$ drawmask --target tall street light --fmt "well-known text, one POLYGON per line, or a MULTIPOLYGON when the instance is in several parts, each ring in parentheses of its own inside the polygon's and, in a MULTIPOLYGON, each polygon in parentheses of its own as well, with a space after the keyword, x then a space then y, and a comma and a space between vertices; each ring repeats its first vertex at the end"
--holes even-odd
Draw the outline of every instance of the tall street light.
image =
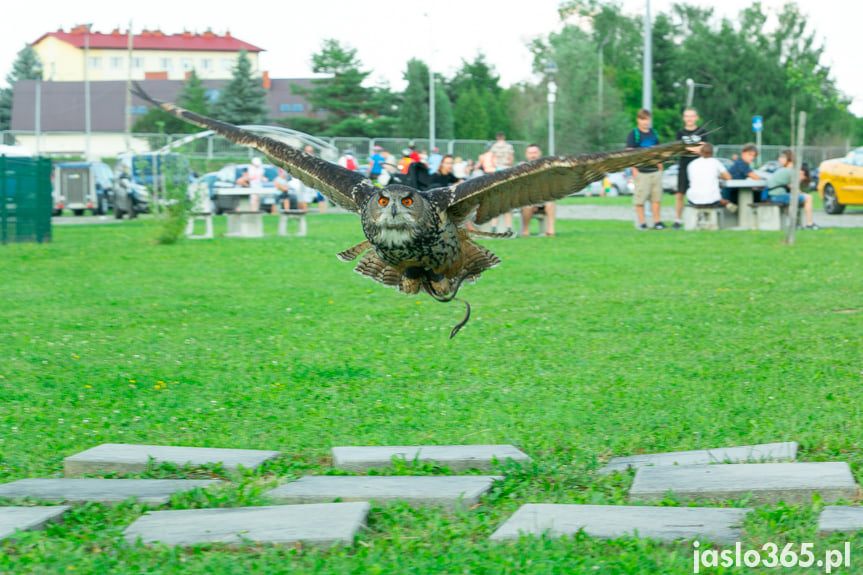
POLYGON ((686 85, 688 90, 686 104, 686 110, 692 107, 694 92, 694 87, 712 88, 712 84, 705 84, 694 82, 693 78, 686 78, 686 85))
POLYGON ((652 105, 653 101, 652 96, 652 33, 650 11, 650 0, 646 0, 646 8, 644 20, 644 44, 643 67, 643 89, 642 108, 652 112, 652 105))
POLYGON ((90 152, 91 123, 90 110, 90 96, 89 73, 89 39, 92 23, 85 24, 86 28, 85 40, 84 63, 84 77, 85 99, 85 160, 89 160, 90 152))
POLYGON ((603 66, 603 51, 605 44, 609 41, 610 36, 604 37, 599 46, 598 63, 598 108, 600 120, 603 114, 603 77, 604 73, 603 66))
POLYGON ((435 93, 436 89, 433 69, 434 37, 432 30, 432 21, 430 13, 423 14, 429 19, 429 62, 428 66, 429 74, 429 150, 430 154, 435 149, 436 131, 436 126, 435 93))
POLYGON ((549 135, 549 146, 548 144, 549 155, 555 155, 554 120, 554 104, 556 100, 557 86, 554 80, 554 74, 558 72, 558 68, 554 61, 549 59, 546 63, 545 71, 548 78, 547 87, 548 91, 547 95, 548 109, 549 135))
POLYGON ((35 116, 34 120, 35 142, 36 157, 40 155, 41 129, 41 106, 42 79, 43 69, 41 63, 37 61, 37 62, 32 68, 32 72, 36 75, 35 96, 35 116))

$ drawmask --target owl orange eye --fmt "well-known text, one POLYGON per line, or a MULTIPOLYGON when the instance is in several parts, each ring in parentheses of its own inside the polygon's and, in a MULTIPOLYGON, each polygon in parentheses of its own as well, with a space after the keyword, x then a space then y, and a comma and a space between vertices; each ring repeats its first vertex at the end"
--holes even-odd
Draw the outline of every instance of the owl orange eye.
POLYGON ((378 205, 384 206, 388 205, 389 201, 389 199, 385 197, 381 197, 378 202, 380 204, 378 205))
POLYGON ((411 206, 413 203, 413 199, 409 197, 407 197, 402 199, 402 204, 406 206, 411 206))

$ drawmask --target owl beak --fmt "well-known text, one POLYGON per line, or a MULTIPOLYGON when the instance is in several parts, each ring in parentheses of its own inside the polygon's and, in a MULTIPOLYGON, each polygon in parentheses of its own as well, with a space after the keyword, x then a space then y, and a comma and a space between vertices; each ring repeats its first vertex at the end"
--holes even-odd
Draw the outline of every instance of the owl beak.
POLYGON ((392 203, 391 212, 392 216, 395 217, 396 215, 397 210, 397 206, 395 202, 392 203))

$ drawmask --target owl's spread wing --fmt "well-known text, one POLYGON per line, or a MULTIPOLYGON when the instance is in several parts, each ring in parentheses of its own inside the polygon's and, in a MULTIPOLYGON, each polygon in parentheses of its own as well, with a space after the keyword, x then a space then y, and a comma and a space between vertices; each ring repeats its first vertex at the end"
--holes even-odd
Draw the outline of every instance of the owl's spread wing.
POLYGON ((681 141, 648 148, 573 156, 551 156, 524 163, 508 169, 485 175, 432 192, 439 206, 446 210, 451 219, 459 225, 476 209, 475 223, 482 224, 493 218, 517 208, 561 199, 584 188, 590 183, 602 179, 605 174, 617 172, 629 167, 645 167, 657 164, 679 155, 687 148, 681 141))
POLYGON ((358 173, 307 154, 280 141, 189 111, 174 104, 160 101, 149 96, 138 83, 134 83, 133 94, 184 121, 212 131, 238 144, 256 149, 270 158, 274 164, 282 168, 308 186, 314 188, 341 207, 353 212, 359 212, 358 206, 377 189, 370 180, 358 173))

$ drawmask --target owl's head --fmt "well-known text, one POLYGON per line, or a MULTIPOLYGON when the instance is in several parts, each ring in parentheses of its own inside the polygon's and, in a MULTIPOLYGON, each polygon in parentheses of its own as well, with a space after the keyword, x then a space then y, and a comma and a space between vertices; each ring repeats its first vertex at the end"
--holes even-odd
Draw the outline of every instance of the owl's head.
POLYGON ((391 185, 382 189, 370 198, 368 204, 368 214, 371 221, 377 226, 383 228, 404 229, 414 227, 421 218, 426 206, 426 199, 416 190, 407 186, 397 185, 391 185))

